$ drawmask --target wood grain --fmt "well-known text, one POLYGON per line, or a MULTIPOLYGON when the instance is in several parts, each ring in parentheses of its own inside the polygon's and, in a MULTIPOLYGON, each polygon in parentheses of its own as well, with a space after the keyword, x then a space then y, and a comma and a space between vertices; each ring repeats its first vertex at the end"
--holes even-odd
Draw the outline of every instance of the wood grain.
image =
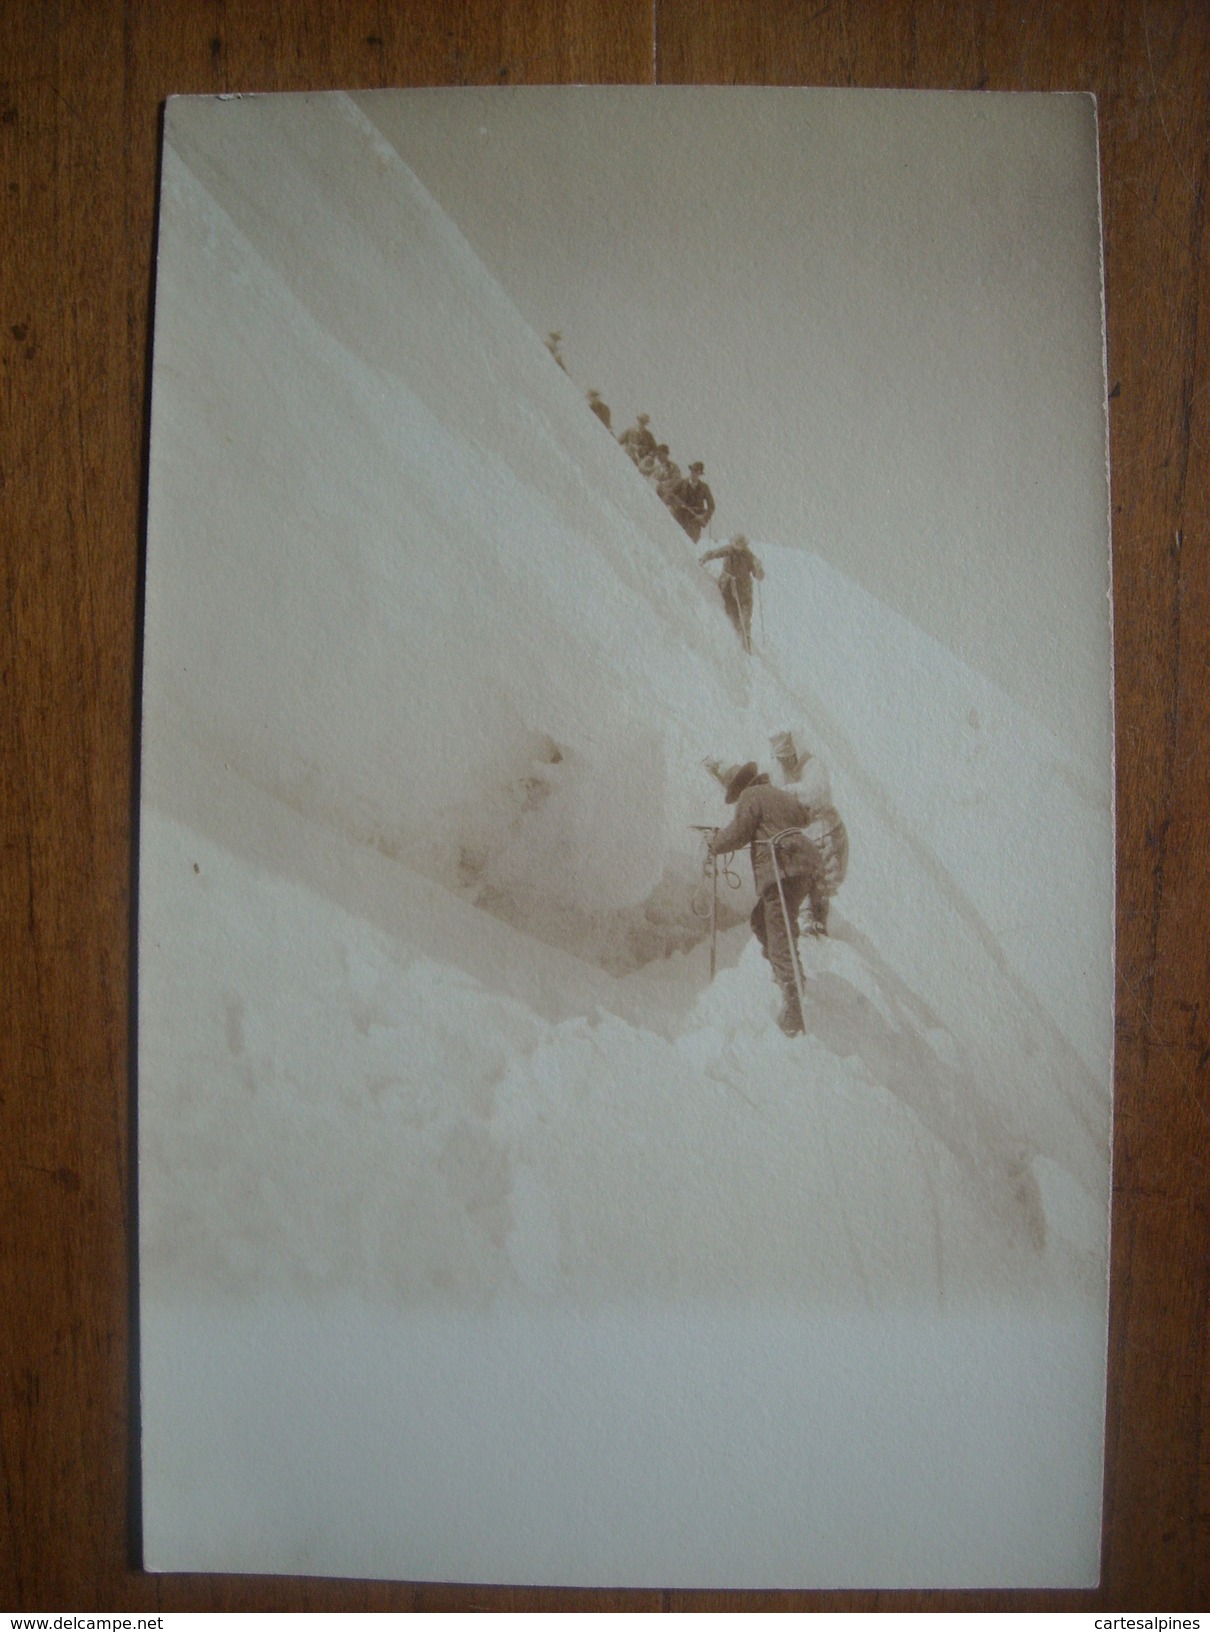
POLYGON ((1210 740, 1210 570, 1207 566, 1206 176, 1210 141, 1210 11, 1203 4, 1070 0, 1064 6, 927 0, 879 5, 819 0, 464 0, 138 4, 135 0, 37 0, 0 9, 0 496, 4 549, 2 752, 3 1231, 1 1236, 0 1607, 92 1609, 1089 1607, 1195 1609, 1210 1601, 1210 1436, 1206 1345, 1210 1279, 1210 933, 1206 820, 1210 740), (1100 100, 1113 484, 1119 874, 1116 1159, 1104 1580, 1097 1594, 822 1594, 594 1593, 215 1577, 147 1577, 132 1565, 131 1471, 137 1450, 131 1363, 131 981, 139 594, 159 107, 169 93, 431 84, 652 80, 1093 90, 1100 100))

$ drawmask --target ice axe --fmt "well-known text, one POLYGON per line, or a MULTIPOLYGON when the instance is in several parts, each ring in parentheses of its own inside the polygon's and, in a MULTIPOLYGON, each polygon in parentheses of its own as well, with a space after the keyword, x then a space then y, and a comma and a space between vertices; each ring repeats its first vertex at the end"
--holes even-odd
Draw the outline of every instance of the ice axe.
MULTIPOLYGON (((717 856, 710 850, 709 855, 712 883, 710 913, 710 980, 713 981, 716 971, 717 941, 718 868, 717 856)), ((695 831, 711 835, 715 834, 720 830, 716 827, 692 824, 695 831)))

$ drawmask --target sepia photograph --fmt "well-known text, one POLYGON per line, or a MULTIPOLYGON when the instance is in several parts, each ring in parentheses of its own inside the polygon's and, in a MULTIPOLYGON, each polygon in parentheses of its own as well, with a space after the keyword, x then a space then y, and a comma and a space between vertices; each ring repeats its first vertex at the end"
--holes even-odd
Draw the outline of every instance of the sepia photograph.
POLYGON ((146 1568, 578 1586, 744 1588, 1093 1587, 1100 1569, 1112 1113, 1114 842, 1108 466, 1096 102, 1088 95, 729 88, 488 88, 172 98, 165 109, 154 311, 139 807, 137 1149, 143 1556, 146 1568))

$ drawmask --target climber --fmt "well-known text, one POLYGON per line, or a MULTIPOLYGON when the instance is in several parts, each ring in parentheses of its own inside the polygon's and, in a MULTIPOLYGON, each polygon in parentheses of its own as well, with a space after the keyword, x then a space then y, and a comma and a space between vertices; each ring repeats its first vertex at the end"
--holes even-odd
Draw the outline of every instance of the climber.
POLYGON ((710 488, 701 477, 705 466, 701 461, 690 464, 689 475, 675 484, 666 498, 675 518, 688 534, 694 543, 698 542, 713 516, 715 504, 710 488))
POLYGON ((749 922, 783 996, 778 1025, 790 1037, 804 1031, 802 974, 798 953, 798 914, 801 904, 811 893, 813 879, 820 866, 817 848, 807 840, 803 830, 812 822, 815 813, 787 788, 775 788, 754 761, 730 769, 725 803, 738 806, 732 823, 716 833, 707 846, 712 857, 731 853, 748 843, 758 899, 749 922))
MULTIPOLYGON (((639 460, 638 467, 641 474, 656 485, 667 480, 671 470, 676 468, 671 461, 668 445, 662 443, 655 446, 639 460)), ((676 475, 680 474, 678 469, 676 475)))
POLYGON ((601 421, 607 429, 611 429, 611 412, 608 406, 602 399, 599 392, 595 389, 589 389, 587 393, 587 400, 592 411, 601 421))
POLYGON ((753 595, 753 580, 764 580, 764 570, 745 536, 738 533, 725 545, 705 553, 699 560, 703 565, 718 558, 723 563, 718 582, 727 614, 739 634, 745 650, 750 653, 752 649, 751 630, 753 595))
POLYGON ((636 465, 655 450, 656 446, 655 434, 649 429, 649 414, 640 413, 634 426, 630 427, 619 436, 618 441, 636 465))
POLYGON ((812 819, 803 831, 818 853, 819 865, 813 874, 808 897, 811 914, 805 933, 826 936, 830 902, 846 877, 849 851, 847 830, 834 805, 827 771, 818 757, 805 750, 799 753, 791 731, 782 731, 769 738, 785 784, 792 787, 797 797, 811 809, 812 819))

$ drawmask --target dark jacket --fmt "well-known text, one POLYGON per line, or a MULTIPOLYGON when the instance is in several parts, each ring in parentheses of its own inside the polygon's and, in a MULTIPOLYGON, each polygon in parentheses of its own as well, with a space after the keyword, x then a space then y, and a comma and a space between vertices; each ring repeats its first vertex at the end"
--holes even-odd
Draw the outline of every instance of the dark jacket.
POLYGON ((688 520, 696 524, 700 530, 704 530, 713 516, 715 505, 709 486, 701 478, 686 477, 681 480, 670 497, 674 508, 678 513, 678 519, 688 520))
POLYGON ((702 564, 718 559, 724 561, 719 584, 730 580, 751 596, 751 583, 753 578, 764 579, 763 567, 748 545, 737 545, 730 543, 707 552, 699 558, 702 564))
POLYGON ((729 853, 749 844, 756 888, 760 894, 777 884, 769 843, 762 842, 782 835, 777 844, 778 862, 783 878, 796 877, 809 873, 818 866, 816 849, 801 831, 813 820, 814 813, 791 789, 774 787, 766 779, 751 783, 740 795, 732 823, 717 833, 710 848, 714 855, 729 853))
POLYGON ((676 502, 704 527, 714 514, 714 494, 700 477, 687 477, 676 487, 676 502))

